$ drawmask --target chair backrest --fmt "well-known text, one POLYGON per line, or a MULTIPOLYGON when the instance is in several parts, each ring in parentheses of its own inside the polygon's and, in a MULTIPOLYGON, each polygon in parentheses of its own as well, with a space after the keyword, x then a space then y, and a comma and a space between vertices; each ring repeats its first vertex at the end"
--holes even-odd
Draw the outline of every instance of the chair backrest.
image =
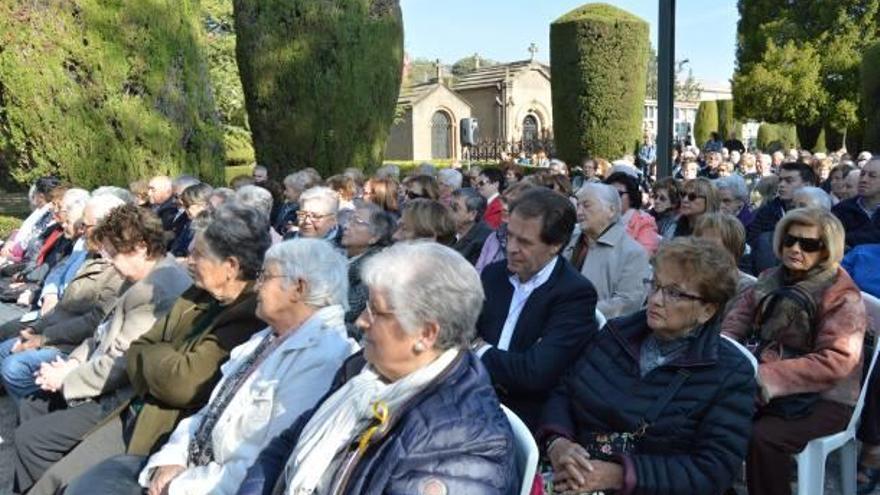
POLYGON ((518 416, 502 404, 503 410, 513 431, 515 444, 515 458, 518 469, 522 470, 522 475, 520 489, 518 493, 521 495, 529 495, 531 491, 537 469, 539 458, 539 453, 537 445, 529 429, 518 416))
POLYGON ((747 358, 750 362, 753 368, 755 374, 757 377, 758 369, 758 361, 754 354, 741 344, 734 339, 722 334, 722 338, 726 339, 729 342, 747 358))
POLYGON ((757 282, 757 277, 754 276, 750 274, 741 272, 742 276, 746 278, 751 282, 753 283, 757 282))
POLYGON ((870 359, 870 363, 862 385, 858 399, 848 426, 848 430, 854 430, 860 420, 866 394, 869 388, 870 382, 880 349, 880 342, 877 341, 876 337, 880 331, 880 300, 869 294, 862 292, 862 296, 866 310, 868 322, 868 331, 874 334, 875 338, 875 345, 870 359))
POLYGON ((595 309, 595 317, 597 324, 597 329, 602 330, 605 325, 607 321, 606 317, 603 314, 599 309, 595 309))

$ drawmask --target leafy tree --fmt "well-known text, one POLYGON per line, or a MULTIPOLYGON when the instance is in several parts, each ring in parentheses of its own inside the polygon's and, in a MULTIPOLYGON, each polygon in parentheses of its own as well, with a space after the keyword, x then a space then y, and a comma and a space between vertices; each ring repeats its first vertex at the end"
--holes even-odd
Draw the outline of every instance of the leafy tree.
POLYGON ((555 139, 558 152, 563 160, 574 162, 588 155, 615 158, 632 151, 641 136, 648 48, 648 26, 645 21, 625 11, 606 4, 587 4, 564 15, 552 23, 550 31, 552 86, 552 98, 555 139))
POLYGON ((234 0, 237 57, 257 159, 278 177, 295 167, 312 166, 325 176, 353 166, 364 168, 380 163, 394 113, 402 76, 403 46, 403 27, 398 0, 234 0))
POLYGON ((858 110, 859 102, 858 77, 861 54, 868 45, 880 37, 880 0, 739 0, 740 21, 738 25, 737 60, 733 88, 738 116, 795 123, 806 128, 801 133, 806 137, 816 138, 825 123, 841 131, 859 122, 858 110))
POLYGON ((222 180, 222 136, 206 67, 205 40, 198 3, 187 0, 175 2, 106 2, 91 0, 72 2, 35 2, 28 0, 8 0, 0 3, 0 170, 1 181, 28 182, 41 175, 54 172, 81 186, 119 185, 160 172, 174 174, 189 173, 214 182, 222 180))
POLYGON ((702 101, 699 105, 695 119, 694 130, 694 134, 695 144, 702 148, 709 138, 712 132, 718 132, 719 128, 719 115, 717 102, 712 99, 707 101, 702 101))
MULTIPOLYGON (((676 61, 675 66, 675 81, 674 96, 676 100, 691 101, 695 101, 699 99, 702 88, 696 80, 693 75, 692 69, 688 68, 687 75, 684 74, 684 68, 687 64, 687 61, 676 61)), ((658 99, 658 56, 653 47, 649 45, 646 78, 646 97, 650 99, 658 99)))
POLYGON ((863 112, 866 117, 865 128, 865 148, 875 153, 880 153, 880 41, 868 48, 865 53, 861 68, 861 85, 863 112))
POLYGON ((496 61, 482 57, 475 53, 474 55, 460 59, 453 64, 451 68, 451 73, 455 76, 459 76, 464 75, 475 70, 479 67, 480 68, 490 67, 499 64, 496 61))
POLYGON ((765 152, 771 152, 779 150, 786 150, 798 146, 797 133, 794 125, 786 124, 780 124, 762 123, 759 127, 757 135, 757 148, 765 152))

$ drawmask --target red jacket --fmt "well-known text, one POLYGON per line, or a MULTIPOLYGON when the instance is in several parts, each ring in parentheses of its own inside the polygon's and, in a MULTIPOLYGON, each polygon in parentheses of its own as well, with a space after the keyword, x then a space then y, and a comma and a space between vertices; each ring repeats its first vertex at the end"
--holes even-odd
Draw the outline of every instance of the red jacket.
POLYGON ((487 206, 486 210, 484 213, 483 220, 493 229, 497 229, 502 222, 502 204, 500 196, 496 196, 487 206))
MULTIPOLYGON (((814 351, 800 357, 782 360, 772 346, 759 356, 759 381, 765 400, 798 393, 820 392, 823 399, 853 406, 857 402, 862 372, 863 344, 867 323, 866 310, 859 290, 845 270, 838 268, 835 282, 825 292, 819 303, 814 351)), ((750 333, 758 303, 755 299, 754 288, 749 288, 737 301, 726 317, 722 325, 722 333, 741 341, 750 333)), ((786 346, 787 334, 783 332, 776 339, 786 346)))

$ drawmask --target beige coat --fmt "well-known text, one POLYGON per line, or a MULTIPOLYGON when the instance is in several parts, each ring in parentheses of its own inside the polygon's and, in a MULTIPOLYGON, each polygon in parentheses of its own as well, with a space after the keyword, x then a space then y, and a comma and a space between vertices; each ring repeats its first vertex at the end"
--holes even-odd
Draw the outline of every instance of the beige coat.
POLYGON ((64 378, 62 390, 65 399, 72 400, 94 398, 116 390, 127 384, 126 361, 126 352, 131 342, 152 328, 156 321, 167 313, 181 294, 191 285, 192 281, 186 271, 170 255, 159 261, 146 277, 131 286, 117 301, 95 333, 69 354, 71 359, 76 359, 81 363, 64 378))
MULTIPOLYGON (((580 273, 593 284, 597 292, 598 300, 596 307, 608 319, 636 312, 643 307, 646 295, 644 280, 651 276, 648 252, 627 234, 625 226, 618 221, 596 241, 591 243, 580 273)), ((570 261, 574 245, 581 234, 581 229, 576 227, 572 241, 566 251, 566 256, 570 261)))

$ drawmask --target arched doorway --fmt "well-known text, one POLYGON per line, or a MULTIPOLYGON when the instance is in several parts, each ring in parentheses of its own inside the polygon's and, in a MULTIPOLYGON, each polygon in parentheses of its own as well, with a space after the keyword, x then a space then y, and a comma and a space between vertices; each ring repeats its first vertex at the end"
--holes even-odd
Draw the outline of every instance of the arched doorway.
POLYGON ((540 126, 537 118, 535 115, 529 114, 523 119, 522 128, 523 129, 522 136, 523 146, 529 146, 540 139, 540 126))
POLYGON ((431 155, 432 159, 448 159, 452 157, 452 124, 451 119, 447 113, 443 111, 436 111, 432 117, 431 122, 431 155))

